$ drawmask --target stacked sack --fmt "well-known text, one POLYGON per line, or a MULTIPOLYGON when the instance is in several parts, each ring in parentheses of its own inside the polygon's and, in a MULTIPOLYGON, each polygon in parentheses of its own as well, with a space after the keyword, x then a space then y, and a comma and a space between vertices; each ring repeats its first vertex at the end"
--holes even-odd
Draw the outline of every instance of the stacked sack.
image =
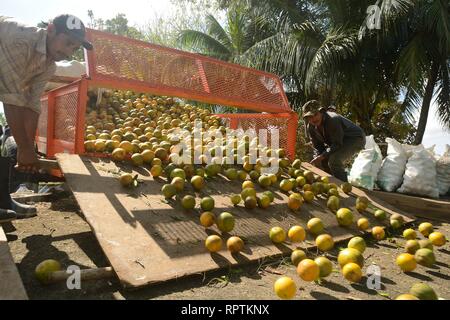
POLYGON ((387 157, 383 161, 381 168, 378 174, 377 180, 377 184, 381 190, 389 192, 393 192, 397 190, 402 184, 406 166, 408 159, 407 154, 400 143, 394 139, 386 138, 386 141, 388 145, 387 153, 387 157))
POLYGON ((446 195, 449 191, 450 193, 450 147, 448 144, 446 147, 446 151, 442 157, 438 158, 436 163, 437 179, 437 183, 440 195, 446 195))
POLYGON ((355 186, 364 188, 369 190, 373 190, 376 182, 378 173, 381 167, 382 161, 382 154, 380 149, 376 143, 374 139, 373 135, 366 137, 366 144, 365 149, 360 152, 354 162, 351 169, 350 173, 348 177, 349 182, 355 186))
POLYGON ((437 182, 437 178, 436 161, 433 150, 427 150, 421 145, 419 146, 410 146, 404 147, 406 153, 410 156, 408 160, 403 178, 403 183, 398 192, 403 193, 429 197, 434 198, 439 198, 439 192, 437 182))

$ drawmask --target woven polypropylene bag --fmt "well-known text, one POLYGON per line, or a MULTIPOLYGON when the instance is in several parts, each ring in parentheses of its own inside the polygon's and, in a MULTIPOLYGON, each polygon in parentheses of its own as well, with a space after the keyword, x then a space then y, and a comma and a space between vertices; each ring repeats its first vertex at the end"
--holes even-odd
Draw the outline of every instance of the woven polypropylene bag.
POLYGON ((435 198, 439 198, 439 193, 437 183, 436 160, 430 151, 425 149, 423 148, 416 148, 407 163, 402 186, 397 191, 401 193, 417 195, 435 198))
POLYGON ((450 147, 448 144, 446 147, 446 151, 443 156, 442 156, 438 159, 436 164, 437 176, 437 181, 439 192, 440 195, 444 195, 448 193, 450 190, 450 147))
POLYGON ((377 185, 383 190, 389 192, 393 192, 397 190, 401 185, 403 181, 403 175, 404 175, 408 158, 406 153, 400 143, 394 139, 386 138, 386 141, 388 145, 387 153, 387 157, 383 161, 382 166, 378 174, 377 185))

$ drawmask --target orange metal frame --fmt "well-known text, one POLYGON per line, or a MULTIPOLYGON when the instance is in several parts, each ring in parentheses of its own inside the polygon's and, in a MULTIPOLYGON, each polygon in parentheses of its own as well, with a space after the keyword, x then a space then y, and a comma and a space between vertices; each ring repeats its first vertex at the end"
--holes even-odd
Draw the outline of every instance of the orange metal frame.
MULTIPOLYGON (((114 43, 126 44, 137 49, 144 47, 156 50, 157 54, 173 54, 194 61, 198 68, 196 76, 200 79, 203 92, 193 90, 179 86, 171 86, 161 83, 157 85, 136 79, 122 78, 116 75, 109 76, 100 72, 102 67, 97 65, 97 50, 85 51, 88 71, 88 77, 84 77, 72 83, 48 92, 42 97, 41 101, 48 100, 48 114, 47 119, 40 119, 43 123, 47 122, 46 138, 38 132, 37 139, 39 149, 44 151, 48 158, 54 158, 55 153, 73 153, 84 154, 85 116, 88 98, 87 94, 90 87, 102 87, 114 89, 131 90, 137 92, 149 93, 157 95, 173 96, 207 103, 231 106, 239 108, 271 113, 233 114, 225 114, 218 116, 229 119, 232 127, 237 128, 240 120, 251 119, 258 121, 267 121, 279 119, 287 119, 287 151, 291 160, 295 154, 296 134, 298 119, 298 115, 291 110, 280 79, 276 75, 199 55, 159 46, 94 30, 88 30, 87 36, 96 49, 96 39, 100 37, 114 43), (253 99, 243 96, 242 98, 217 96, 211 90, 207 75, 204 68, 205 63, 210 65, 208 67, 219 74, 214 74, 216 82, 220 82, 221 68, 235 72, 242 72, 246 74, 262 76, 276 84, 275 93, 266 88, 267 92, 275 96, 280 104, 266 103, 257 101, 260 97, 264 98, 264 91, 259 95, 254 93, 259 93, 258 88, 253 88, 253 99), (75 135, 72 142, 55 139, 55 112, 58 107, 56 98, 75 93, 79 94, 75 108, 76 108, 75 135)), ((238 89, 230 93, 239 92, 239 84, 228 80, 227 84, 231 86, 236 85, 238 89)))

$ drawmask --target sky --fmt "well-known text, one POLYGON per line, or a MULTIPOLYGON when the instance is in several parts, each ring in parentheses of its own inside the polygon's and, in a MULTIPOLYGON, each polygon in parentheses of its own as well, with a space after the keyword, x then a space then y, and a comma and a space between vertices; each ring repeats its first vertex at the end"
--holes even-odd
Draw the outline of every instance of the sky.
MULTIPOLYGON (((158 17, 170 16, 170 14, 174 9, 174 5, 168 0, 131 0, 127 1, 119 0, 78 0, 70 2, 64 2, 60 0, 4 0, 0 2, 0 15, 12 17, 29 25, 35 25, 41 21, 47 21, 60 14, 65 13, 69 13, 78 17, 87 24, 89 20, 87 13, 88 10, 92 10, 94 14, 95 18, 109 19, 113 17, 118 13, 124 13, 128 19, 130 25, 135 26, 144 25, 158 17)), ((434 104, 431 109, 423 143, 426 146, 436 145, 436 152, 440 154, 445 151, 445 143, 450 144, 450 131, 444 131, 438 121, 436 115, 436 105, 434 104)), ((3 112, 3 107, 0 102, 0 112, 3 112)))

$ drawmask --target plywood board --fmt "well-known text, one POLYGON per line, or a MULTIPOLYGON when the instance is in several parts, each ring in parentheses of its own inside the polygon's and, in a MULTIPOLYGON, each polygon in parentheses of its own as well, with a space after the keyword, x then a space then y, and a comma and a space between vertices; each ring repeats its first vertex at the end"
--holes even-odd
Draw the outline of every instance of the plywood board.
MULTIPOLYGON (((288 243, 277 245, 271 244, 268 234, 271 227, 280 226, 286 230, 293 225, 300 225, 305 227, 308 220, 313 217, 321 217, 326 227, 326 232, 332 235, 336 241, 346 240, 359 233, 355 226, 348 228, 339 227, 333 213, 327 209, 325 200, 316 200, 311 204, 304 204, 299 212, 293 213, 286 205, 288 195, 276 191, 275 202, 266 210, 259 209, 249 210, 242 207, 232 207, 229 195, 241 191, 241 182, 228 180, 222 176, 208 181, 207 186, 201 193, 195 193, 188 184, 182 195, 191 194, 197 196, 197 208, 202 197, 208 195, 215 199, 215 215, 225 211, 231 212, 236 218, 236 228, 229 234, 222 235, 224 242, 230 235, 239 235, 247 243, 243 253, 231 255, 224 249, 218 253, 209 254, 204 247, 204 241, 209 234, 220 234, 216 227, 205 230, 199 223, 199 210, 187 212, 181 208, 180 201, 175 200, 165 201, 160 191, 163 184, 168 182, 164 179, 153 179, 147 169, 118 165, 106 159, 86 158, 75 155, 57 154, 58 162, 69 186, 72 190, 86 219, 91 226, 100 244, 122 284, 126 287, 137 287, 165 281, 189 275, 198 274, 224 267, 290 253, 295 246, 288 243), (118 181, 118 171, 123 172, 133 172, 139 174, 141 182, 138 188, 132 190, 121 187, 118 181)), ((355 198, 342 194, 342 205, 354 209, 355 198)), ((301 244, 302 248, 314 248, 314 239, 308 235, 307 242, 301 244)), ((369 220, 375 224, 373 217, 368 213, 369 220)), ((356 219, 362 216, 354 210, 356 219)), ((257 188, 258 193, 265 190, 257 188)))
POLYGON ((6 236, 1 225, 0 226, 0 300, 28 300, 26 292, 10 251, 6 236))
POLYGON ((392 205, 418 217, 429 219, 435 219, 443 221, 450 222, 450 200, 441 200, 418 197, 403 194, 378 191, 371 191, 369 193, 378 198, 383 200, 392 205))

